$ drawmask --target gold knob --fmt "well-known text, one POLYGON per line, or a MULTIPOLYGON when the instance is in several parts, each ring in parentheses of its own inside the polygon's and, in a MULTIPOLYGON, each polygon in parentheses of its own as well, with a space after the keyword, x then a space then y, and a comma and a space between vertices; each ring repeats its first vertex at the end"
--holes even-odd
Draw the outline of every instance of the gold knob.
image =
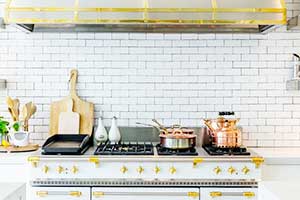
POLYGON ((126 166, 122 166, 120 170, 124 175, 128 170, 128 168, 126 166))
POLYGON ((71 170, 73 174, 75 174, 79 171, 77 167, 75 166, 73 166, 71 170))
POLYGON ((171 174, 175 174, 177 170, 176 169, 176 168, 172 166, 169 170, 171 174))
POLYGON ((154 168, 154 172, 157 174, 162 170, 157 166, 154 168))
POLYGON ((242 170, 242 171, 245 175, 249 173, 250 171, 250 169, 245 166, 242 170))
POLYGON ((214 171, 217 175, 221 173, 222 169, 221 168, 217 166, 218 167, 214 168, 214 171))
POLYGON ((236 172, 235 168, 231 167, 228 169, 228 171, 231 175, 232 174, 236 172))
POLYGON ((140 166, 137 168, 137 172, 140 174, 142 174, 144 172, 144 168, 140 166))
POLYGON ((45 174, 47 174, 49 170, 49 167, 46 165, 45 165, 42 170, 45 174))
POLYGON ((64 170, 62 166, 58 166, 57 169, 57 171, 60 175, 64 170))

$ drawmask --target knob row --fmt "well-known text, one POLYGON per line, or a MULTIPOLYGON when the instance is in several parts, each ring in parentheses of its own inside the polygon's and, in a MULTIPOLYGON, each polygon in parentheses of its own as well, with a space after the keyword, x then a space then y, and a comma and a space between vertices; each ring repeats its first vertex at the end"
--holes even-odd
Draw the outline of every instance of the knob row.
MULTIPOLYGON (((60 174, 64 172, 65 170, 62 166, 58 166, 56 169, 56 171, 60 174)), ((74 174, 78 173, 79 169, 75 166, 74 165, 71 169, 71 172, 74 174)), ((46 165, 45 165, 42 170, 46 175, 49 171, 51 169, 46 165)))
MULTIPOLYGON (((122 172, 120 173, 126 174, 124 173, 128 172, 128 168, 126 166, 122 166, 120 170, 122 172)), ((143 167, 141 166, 140 166, 135 170, 140 174, 141 174, 145 171, 143 167)), ((171 174, 175 174, 177 171, 177 169, 176 168, 172 166, 173 167, 170 167, 169 171, 171 174)), ((160 167, 156 166, 153 170, 156 174, 160 173, 161 170, 160 167)))
MULTIPOLYGON (((249 168, 245 166, 241 171, 242 173, 246 175, 247 174, 251 171, 250 170, 249 168)), ((229 172, 227 173, 233 174, 237 172, 238 171, 234 168, 233 167, 229 167, 227 171, 229 172)), ((222 171, 222 170, 219 166, 215 168, 214 167, 214 171, 216 174, 220 174, 222 171)))

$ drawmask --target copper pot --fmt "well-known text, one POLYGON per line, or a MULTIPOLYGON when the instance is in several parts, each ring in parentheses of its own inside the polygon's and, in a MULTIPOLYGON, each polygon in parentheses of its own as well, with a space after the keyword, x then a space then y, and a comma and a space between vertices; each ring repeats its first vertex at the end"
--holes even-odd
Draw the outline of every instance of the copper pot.
POLYGON ((238 147, 242 146, 242 137, 241 132, 237 127, 236 125, 239 120, 240 119, 227 119, 222 116, 221 116, 216 119, 205 119, 204 122, 207 127, 210 131, 210 134, 213 140, 212 142, 214 146, 222 148, 231 148, 238 147))

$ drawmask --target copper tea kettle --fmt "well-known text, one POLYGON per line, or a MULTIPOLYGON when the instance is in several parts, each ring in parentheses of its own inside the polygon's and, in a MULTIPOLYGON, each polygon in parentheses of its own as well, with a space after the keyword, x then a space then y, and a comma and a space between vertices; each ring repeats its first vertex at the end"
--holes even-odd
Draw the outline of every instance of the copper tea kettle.
POLYGON ((207 127, 209 130, 210 135, 212 138, 212 142, 213 146, 219 147, 222 148, 229 148, 240 147, 242 144, 241 132, 237 127, 237 123, 240 119, 228 118, 223 117, 226 115, 234 115, 234 112, 219 112, 219 117, 216 119, 204 119, 204 123, 207 127))

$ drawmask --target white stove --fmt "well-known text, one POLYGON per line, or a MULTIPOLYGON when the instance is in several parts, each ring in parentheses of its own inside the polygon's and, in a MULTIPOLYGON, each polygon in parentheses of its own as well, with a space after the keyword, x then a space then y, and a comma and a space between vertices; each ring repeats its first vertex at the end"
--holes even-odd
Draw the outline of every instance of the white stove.
POLYGON ((199 199, 209 200, 213 199, 228 200, 257 199, 258 194, 257 192, 258 182, 261 178, 261 165, 264 159, 251 152, 251 156, 210 156, 201 148, 197 148, 198 156, 159 156, 155 147, 154 150, 154 155, 133 155, 129 156, 113 155, 94 155, 94 149, 91 149, 82 156, 50 156, 37 154, 29 157, 30 171, 28 192, 28 199, 33 200, 43 199, 48 200, 73 199, 92 200, 90 199, 131 200, 145 199, 148 200, 169 200, 199 199))

